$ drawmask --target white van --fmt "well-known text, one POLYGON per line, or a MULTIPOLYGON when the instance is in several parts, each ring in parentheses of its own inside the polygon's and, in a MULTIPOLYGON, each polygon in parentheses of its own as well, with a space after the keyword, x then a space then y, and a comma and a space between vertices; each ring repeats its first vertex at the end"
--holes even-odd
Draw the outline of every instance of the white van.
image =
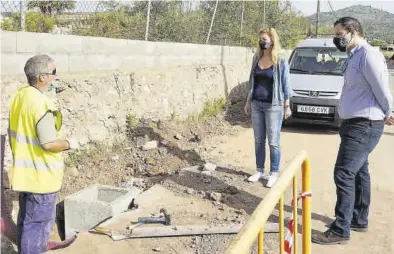
POLYGON ((293 51, 289 59, 291 85, 293 90, 293 96, 290 100, 290 105, 293 113, 291 118, 284 123, 298 122, 309 123, 326 124, 336 126, 340 126, 340 120, 337 112, 337 108, 344 82, 343 73, 345 69, 347 58, 347 53, 339 51, 332 42, 332 38, 318 38, 314 39, 306 39, 299 43, 293 51))

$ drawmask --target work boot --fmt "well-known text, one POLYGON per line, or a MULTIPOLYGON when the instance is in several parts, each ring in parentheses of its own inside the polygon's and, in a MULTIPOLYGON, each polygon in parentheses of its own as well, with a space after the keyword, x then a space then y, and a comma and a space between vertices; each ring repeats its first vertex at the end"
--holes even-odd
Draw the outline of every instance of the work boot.
POLYGON ((342 237, 336 234, 330 229, 325 232, 319 232, 312 235, 312 242, 317 244, 326 245, 345 244, 347 244, 350 239, 351 238, 348 238, 342 237))

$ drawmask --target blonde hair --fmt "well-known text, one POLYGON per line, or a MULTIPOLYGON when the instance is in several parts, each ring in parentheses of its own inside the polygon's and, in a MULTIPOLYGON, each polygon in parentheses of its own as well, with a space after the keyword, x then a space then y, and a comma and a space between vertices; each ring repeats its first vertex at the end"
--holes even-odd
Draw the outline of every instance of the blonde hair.
MULTIPOLYGON (((279 61, 279 55, 281 51, 281 47, 279 37, 275 29, 273 28, 264 28, 259 31, 259 38, 258 38, 260 41, 260 37, 262 34, 266 34, 270 37, 272 45, 272 60, 276 65, 279 61)), ((260 59, 263 54, 263 52, 259 46, 257 47, 256 56, 258 56, 260 59)))

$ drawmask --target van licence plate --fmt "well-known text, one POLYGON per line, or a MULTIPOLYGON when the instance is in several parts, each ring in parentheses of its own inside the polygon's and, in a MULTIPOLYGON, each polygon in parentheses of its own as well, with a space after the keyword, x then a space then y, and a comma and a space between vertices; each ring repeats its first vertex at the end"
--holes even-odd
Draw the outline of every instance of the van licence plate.
POLYGON ((297 108, 297 112, 306 113, 323 114, 329 114, 329 107, 322 107, 314 106, 302 105, 298 105, 297 108))

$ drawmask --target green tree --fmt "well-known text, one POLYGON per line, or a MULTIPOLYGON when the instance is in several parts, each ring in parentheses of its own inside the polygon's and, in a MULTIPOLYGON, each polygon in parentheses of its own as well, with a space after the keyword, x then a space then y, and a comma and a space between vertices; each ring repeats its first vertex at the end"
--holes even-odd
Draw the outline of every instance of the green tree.
MULTIPOLYGON (((34 12, 27 12, 25 18, 25 28, 27 32, 45 32, 43 33, 51 32, 54 26, 56 21, 54 17, 50 17, 43 15, 45 14, 34 12)), ((21 30, 20 25, 20 15, 19 13, 15 14, 1 22, 1 28, 2 30, 13 31, 19 31, 21 30)))
POLYGON ((73 10, 75 7, 76 1, 62 0, 58 1, 29 1, 27 6, 29 10, 31 10, 37 8, 45 15, 60 14, 64 13, 64 11, 69 10, 73 10))

